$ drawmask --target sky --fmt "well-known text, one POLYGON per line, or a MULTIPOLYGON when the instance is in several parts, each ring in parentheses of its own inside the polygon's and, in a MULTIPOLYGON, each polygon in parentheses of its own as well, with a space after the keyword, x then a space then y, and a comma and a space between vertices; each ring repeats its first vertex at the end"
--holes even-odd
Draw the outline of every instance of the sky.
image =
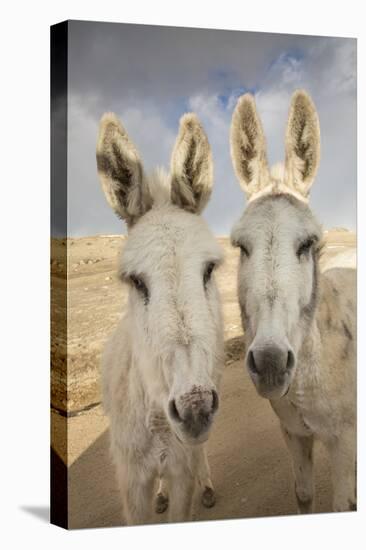
POLYGON ((113 111, 118 115, 139 151, 147 173, 158 165, 168 167, 181 115, 194 110, 205 128, 213 152, 214 172, 214 186, 210 201, 204 212, 205 218, 216 235, 228 235, 234 223, 244 210, 245 199, 234 173, 230 156, 229 132, 232 113, 239 96, 249 91, 254 94, 266 136, 269 164, 284 160, 284 138, 290 99, 294 89, 304 88, 311 94, 319 113, 321 133, 321 163, 311 194, 311 207, 325 228, 340 226, 356 230, 356 39, 339 38, 137 25, 70 21, 69 26, 68 63, 68 234, 74 237, 126 233, 126 225, 116 217, 105 201, 97 175, 95 151, 99 120, 105 111, 113 111))

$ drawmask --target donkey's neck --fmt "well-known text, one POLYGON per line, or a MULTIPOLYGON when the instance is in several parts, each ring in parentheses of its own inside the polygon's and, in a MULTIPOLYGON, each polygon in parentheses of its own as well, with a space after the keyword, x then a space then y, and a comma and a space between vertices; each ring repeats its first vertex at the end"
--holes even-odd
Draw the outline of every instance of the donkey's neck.
POLYGON ((319 383, 320 374, 320 333, 317 322, 316 313, 313 319, 307 327, 305 337, 299 351, 298 356, 299 367, 296 374, 296 379, 302 385, 310 385, 319 383))
POLYGON ((334 305, 330 299, 329 284, 326 277, 319 273, 319 285, 317 303, 313 318, 310 323, 306 328, 306 335, 304 339, 298 355, 299 367, 296 376, 296 385, 302 388, 306 386, 308 388, 321 389, 324 379, 328 376, 324 369, 328 368, 323 360, 324 347, 326 343, 327 326, 332 322, 336 324, 338 312, 334 305))

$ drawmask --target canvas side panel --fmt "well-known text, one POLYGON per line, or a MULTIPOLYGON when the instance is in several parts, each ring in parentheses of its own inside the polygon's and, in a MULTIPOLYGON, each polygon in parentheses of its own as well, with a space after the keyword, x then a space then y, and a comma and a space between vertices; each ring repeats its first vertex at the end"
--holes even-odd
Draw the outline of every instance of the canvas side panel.
POLYGON ((67 105, 68 23, 64 22, 51 27, 51 466, 51 503, 50 518, 52 523, 64 528, 68 528, 67 443, 67 285, 67 105))

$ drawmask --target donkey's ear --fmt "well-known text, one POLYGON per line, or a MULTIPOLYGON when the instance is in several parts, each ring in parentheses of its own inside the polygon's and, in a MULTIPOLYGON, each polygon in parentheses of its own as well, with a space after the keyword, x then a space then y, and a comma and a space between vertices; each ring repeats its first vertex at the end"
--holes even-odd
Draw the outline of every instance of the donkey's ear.
POLYGON ((199 213, 203 210, 207 203, 211 194, 213 179, 213 167, 211 149, 206 135, 196 115, 191 113, 182 116, 180 120, 180 127, 173 151, 171 161, 171 199, 174 204, 188 211, 195 213, 199 213))
POLYGON ((97 167, 103 190, 108 202, 118 216, 125 220, 130 226, 151 207, 152 201, 148 186, 145 179, 142 164, 138 153, 119 120, 113 113, 107 113, 101 118, 97 146, 97 167))
POLYGON ((231 154, 233 165, 241 186, 246 194, 247 198, 256 193, 266 186, 269 181, 269 173, 266 155, 266 144, 263 130, 261 122, 256 110, 254 97, 250 94, 246 94, 240 97, 233 114, 231 126, 231 154))
POLYGON ((312 100, 308 94, 302 90, 298 90, 293 95, 290 107, 286 136, 285 183, 306 197, 315 178, 319 163, 320 157, 320 132, 319 121, 316 109, 312 100))

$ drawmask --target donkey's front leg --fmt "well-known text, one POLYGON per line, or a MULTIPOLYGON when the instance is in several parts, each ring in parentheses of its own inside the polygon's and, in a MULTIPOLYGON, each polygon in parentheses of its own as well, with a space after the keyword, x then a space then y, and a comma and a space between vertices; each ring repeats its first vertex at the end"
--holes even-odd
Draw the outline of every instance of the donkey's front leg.
POLYGON ((169 508, 169 521, 174 522, 190 521, 192 518, 192 509, 195 486, 195 477, 187 466, 172 465, 172 470, 174 469, 169 476, 169 487, 170 491, 169 508))
POLYGON ((152 503, 154 484, 154 478, 152 474, 148 474, 146 469, 142 466, 137 464, 129 464, 123 463, 117 466, 117 476, 122 497, 123 511, 123 519, 127 525, 147 524, 152 522, 152 503))
POLYGON ((313 436, 299 436, 289 432, 281 422, 281 429, 287 446, 291 455, 295 480, 295 492, 297 503, 299 513, 311 513, 313 510, 313 495, 314 491, 313 484, 313 436))
POLYGON ((196 461, 197 477, 200 487, 202 491, 201 498, 201 502, 205 507, 210 508, 214 506, 216 502, 215 492, 211 478, 211 474, 207 456, 207 450, 205 445, 200 445, 194 452, 195 457, 196 461))
POLYGON ((326 443, 330 456, 332 473, 333 495, 333 511, 338 512, 356 510, 356 435, 354 429, 350 428, 343 432, 340 436, 333 438, 326 443))
POLYGON ((167 481, 163 475, 159 477, 159 484, 155 502, 155 509, 156 513, 164 513, 168 509, 169 503, 169 496, 168 485, 167 481))

